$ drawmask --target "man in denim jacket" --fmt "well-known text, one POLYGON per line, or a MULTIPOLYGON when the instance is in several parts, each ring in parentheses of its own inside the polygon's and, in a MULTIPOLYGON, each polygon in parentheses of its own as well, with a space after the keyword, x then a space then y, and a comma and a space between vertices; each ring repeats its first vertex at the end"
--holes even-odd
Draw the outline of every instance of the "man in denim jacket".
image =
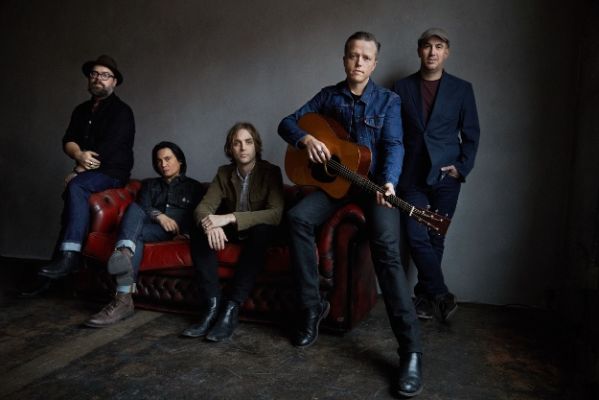
POLYGON ((192 213, 204 193, 203 186, 197 181, 185 175, 187 165, 184 153, 174 142, 159 142, 152 151, 152 165, 160 177, 144 180, 137 202, 131 203, 122 219, 115 250, 108 262, 107 271, 116 278, 117 288, 114 299, 98 313, 94 315, 86 322, 87 326, 99 328, 111 325, 134 314, 132 295, 135 288, 135 280, 143 255, 144 243, 168 240, 188 235, 192 226, 192 213))
MULTIPOLYGON (((301 317, 293 339, 294 346, 307 347, 316 341, 320 322, 327 316, 330 306, 327 300, 320 298, 315 247, 315 231, 337 208, 351 201, 358 202, 364 210, 368 220, 372 257, 392 328, 399 344, 400 366, 397 390, 400 395, 410 397, 417 395, 422 390, 421 373, 421 348, 419 326, 410 295, 405 274, 401 264, 399 250, 399 213, 386 202, 383 195, 356 194, 337 200, 330 197, 323 191, 316 191, 306 197, 288 212, 293 265, 298 282, 301 317)), ((395 194, 394 188, 400 176, 403 157, 402 130, 400 98, 394 93, 375 84, 369 77, 376 67, 380 45, 372 34, 365 32, 357 32, 347 39, 343 57, 346 79, 334 86, 326 87, 296 112, 283 119, 279 126, 279 135, 291 145, 305 150, 313 163, 324 163, 332 157, 326 145, 315 137, 299 128, 298 121, 304 114, 314 112, 333 118, 342 125, 354 141, 370 149, 372 156, 369 178, 386 189, 385 195, 395 194)))

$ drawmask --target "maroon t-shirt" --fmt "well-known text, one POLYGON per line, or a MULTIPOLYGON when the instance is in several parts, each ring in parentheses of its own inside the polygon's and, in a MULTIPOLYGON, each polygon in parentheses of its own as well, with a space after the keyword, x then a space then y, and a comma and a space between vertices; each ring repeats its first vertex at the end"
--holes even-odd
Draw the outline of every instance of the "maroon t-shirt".
POLYGON ((433 107, 436 95, 440 80, 428 81, 421 78, 421 91, 423 106, 423 120, 425 125, 427 124, 433 107))

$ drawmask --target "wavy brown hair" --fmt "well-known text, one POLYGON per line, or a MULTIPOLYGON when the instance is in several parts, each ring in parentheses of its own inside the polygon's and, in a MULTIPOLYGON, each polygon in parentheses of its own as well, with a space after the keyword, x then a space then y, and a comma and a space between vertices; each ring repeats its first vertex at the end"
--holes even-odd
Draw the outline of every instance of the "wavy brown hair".
POLYGON ((255 147, 256 155, 256 160, 261 160, 262 146, 262 141, 259 133, 255 127, 251 123, 247 122, 238 122, 229 129, 224 147, 224 151, 226 156, 233 162, 234 162, 232 151, 233 140, 235 135, 240 129, 244 129, 248 131, 253 139, 255 147))

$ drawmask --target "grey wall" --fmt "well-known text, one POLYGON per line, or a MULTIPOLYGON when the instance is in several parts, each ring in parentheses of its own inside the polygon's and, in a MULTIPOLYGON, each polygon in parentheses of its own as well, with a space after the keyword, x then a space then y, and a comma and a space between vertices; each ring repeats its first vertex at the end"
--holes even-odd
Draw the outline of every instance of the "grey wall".
POLYGON ((60 140, 73 107, 86 99, 85 80, 80 71, 81 63, 106 52, 116 58, 126 78, 117 93, 134 108, 137 125, 134 178, 153 175, 148 156, 153 144, 165 138, 177 142, 187 151, 190 175, 204 181, 211 179, 216 166, 226 161, 221 150, 224 133, 236 120, 254 121, 265 141, 265 158, 283 166, 285 145, 275 133, 279 119, 296 109, 324 86, 343 79, 342 46, 347 36, 357 30, 373 31, 384 45, 374 79, 385 86, 417 69, 416 38, 429 26, 443 26, 452 37, 452 51, 446 70, 473 82, 479 109, 482 137, 477 163, 465 186, 447 241, 445 267, 447 282, 460 299, 480 302, 542 304, 545 290, 555 284, 563 240, 568 169, 574 135, 573 125, 576 97, 571 90, 576 80, 577 1, 404 1, 400 0, 330 1, 152 1, 4 1, 0 5, 3 59, 0 71, 3 82, 0 167, 4 173, 0 212, 0 253, 6 257, 49 258, 57 234, 61 202, 62 179, 73 163, 62 154, 60 140))
POLYGON ((581 20, 582 32, 579 43, 580 55, 580 66, 578 90, 577 134, 571 166, 572 176, 570 192, 567 244, 567 257, 560 270, 561 281, 552 302, 552 307, 558 311, 563 325, 575 332, 569 346, 577 373, 575 385, 587 394, 585 398, 599 398, 599 319, 590 317, 599 315, 599 163, 597 156, 599 147, 599 122, 597 116, 599 105, 599 52, 590 50, 599 39, 599 27, 597 23, 599 16, 599 2, 588 0, 584 16, 581 20))

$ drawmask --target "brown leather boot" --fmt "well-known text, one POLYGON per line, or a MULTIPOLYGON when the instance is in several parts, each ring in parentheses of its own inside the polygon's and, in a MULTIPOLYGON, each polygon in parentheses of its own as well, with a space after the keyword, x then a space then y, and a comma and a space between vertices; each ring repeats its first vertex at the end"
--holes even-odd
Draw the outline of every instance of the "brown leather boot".
POLYGON ((87 327, 100 328, 112 325, 120 321, 133 315, 134 313, 134 305, 131 293, 116 293, 115 298, 99 312, 91 317, 85 324, 87 327))

